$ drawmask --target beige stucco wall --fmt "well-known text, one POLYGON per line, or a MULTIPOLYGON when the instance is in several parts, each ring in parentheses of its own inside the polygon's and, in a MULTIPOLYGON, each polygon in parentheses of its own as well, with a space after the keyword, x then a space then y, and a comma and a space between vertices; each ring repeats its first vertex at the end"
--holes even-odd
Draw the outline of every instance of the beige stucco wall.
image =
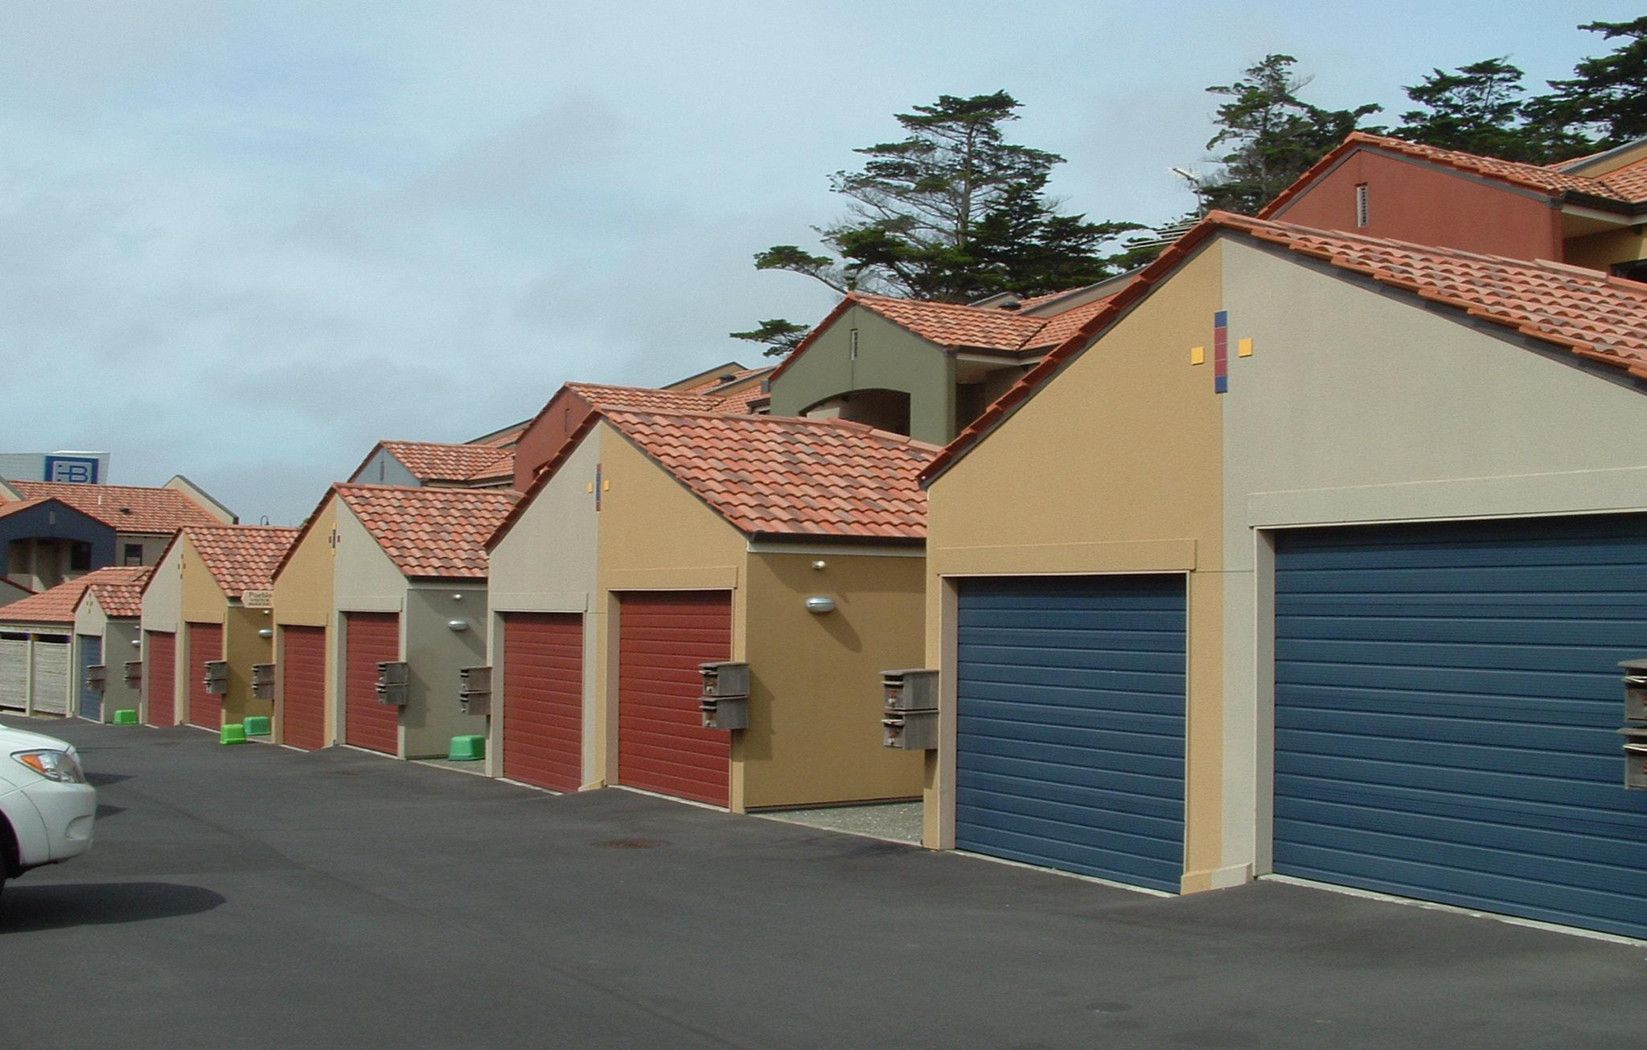
POLYGON ((312 526, 304 533, 274 581, 272 598, 276 648, 275 652, 276 674, 273 734, 276 741, 284 741, 283 708, 284 675, 280 653, 282 627, 288 625, 326 628, 326 693, 325 744, 335 743, 335 705, 332 700, 337 666, 337 631, 332 628, 335 548, 331 541, 336 524, 338 498, 333 494, 317 510, 312 526))
POLYGON ((746 577, 747 625, 746 655, 751 668, 750 728, 734 736, 734 758, 743 764, 745 808, 788 806, 919 796, 924 768, 921 754, 881 747, 881 671, 920 665, 923 641, 924 559, 919 556, 865 556, 844 549, 809 553, 755 553, 748 556, 746 577), (806 611, 803 600, 811 594, 833 597, 837 609, 822 615, 806 611))
POLYGON ((1268 529, 1307 525, 1647 510, 1647 397, 1609 369, 1585 370, 1564 352, 1538 352, 1505 338, 1501 328, 1461 324, 1457 311, 1426 308, 1397 293, 1357 286, 1338 276, 1237 240, 1225 245, 1224 283, 1232 336, 1254 339, 1253 357, 1231 361, 1231 390, 1224 400, 1227 721, 1224 862, 1268 870, 1273 686, 1273 586, 1268 529))
MULTIPOLYGON (((585 731, 596 730, 602 782, 617 782, 618 674, 618 591, 731 590, 733 601, 732 660, 745 660, 744 642, 748 600, 740 578, 745 555, 745 538, 605 423, 596 425, 591 435, 597 439, 604 483, 599 521, 596 606, 604 613, 593 618, 597 659, 594 668, 595 688, 600 700, 600 719, 586 723, 585 731)), ((744 785, 740 762, 732 762, 730 807, 737 812, 744 808, 744 785)))
POLYGON ((796 416, 823 400, 852 390, 887 389, 909 392, 911 437, 941 445, 955 434, 955 391, 954 362, 942 349, 860 305, 848 308, 801 356, 793 359, 771 383, 771 414, 796 416), (858 353, 854 359, 851 343, 853 329, 858 331, 858 353))
POLYGON ((956 580, 968 576, 1134 573, 1183 574, 1187 581, 1189 631, 1185 809, 1186 859, 1182 888, 1187 892, 1240 881, 1245 874, 1226 870, 1221 852, 1224 724, 1222 696, 1223 551, 1220 400, 1213 390, 1213 313, 1221 307, 1221 250, 1215 242, 1201 249, 1170 281, 1149 296, 930 487, 925 666, 940 668, 945 696, 938 749, 927 760, 925 842, 940 849, 954 846, 954 649, 956 580), (1206 347, 1206 364, 1190 365, 1192 346, 1206 347))
POLYGON ((507 535, 491 553, 489 560, 488 597, 490 612, 488 659, 493 675, 491 714, 488 725, 487 772, 501 776, 504 718, 502 699, 505 681, 503 614, 511 612, 573 613, 584 615, 583 700, 583 787, 599 786, 603 764, 600 748, 602 710, 593 669, 597 662, 597 620, 605 610, 591 602, 597 585, 598 518, 591 489, 600 457, 601 434, 597 431, 586 436, 527 505, 507 535))

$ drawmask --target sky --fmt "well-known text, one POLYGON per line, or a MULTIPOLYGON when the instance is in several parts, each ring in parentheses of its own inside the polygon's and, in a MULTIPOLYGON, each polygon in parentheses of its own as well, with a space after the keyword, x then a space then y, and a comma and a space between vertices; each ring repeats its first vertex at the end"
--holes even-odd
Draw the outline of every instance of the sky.
POLYGON ((531 417, 567 379, 656 386, 732 360, 759 364, 761 348, 726 336, 771 316, 813 323, 834 305, 834 293, 800 275, 753 270, 752 254, 775 243, 817 247, 813 229, 843 216, 827 175, 857 165, 854 148, 900 137, 893 115, 939 97, 1009 90, 1023 105, 1011 140, 1066 156, 1051 185, 1066 210, 1097 218, 1164 223, 1195 203, 1173 166, 1206 172, 1216 98, 1206 93, 1270 52, 1288 52, 1312 81, 1301 95, 1331 109, 1374 101, 1399 114, 1402 89, 1431 71, 1507 54, 1535 87, 1612 46, 1577 25, 1639 16, 1632 3, 1291 3, 659 2, 209 2, 205 0, 0 0, 0 452, 109 451, 113 483, 150 485, 184 473, 249 522, 296 523, 382 439, 462 441, 531 417))

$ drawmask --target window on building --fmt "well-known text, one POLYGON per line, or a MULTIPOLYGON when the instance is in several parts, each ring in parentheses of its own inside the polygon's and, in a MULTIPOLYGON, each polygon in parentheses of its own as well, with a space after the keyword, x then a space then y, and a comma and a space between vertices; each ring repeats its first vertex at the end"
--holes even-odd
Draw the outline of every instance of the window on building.
POLYGON ((143 546, 139 543, 125 543, 123 547, 123 565, 128 566, 141 566, 143 562, 143 546))
POLYGON ((70 545, 70 571, 89 571, 91 567, 91 547, 89 543, 81 542, 76 542, 70 545))
POLYGON ((1369 205, 1369 185, 1362 182, 1355 187, 1355 219, 1357 228, 1364 228, 1368 226, 1370 218, 1369 205))

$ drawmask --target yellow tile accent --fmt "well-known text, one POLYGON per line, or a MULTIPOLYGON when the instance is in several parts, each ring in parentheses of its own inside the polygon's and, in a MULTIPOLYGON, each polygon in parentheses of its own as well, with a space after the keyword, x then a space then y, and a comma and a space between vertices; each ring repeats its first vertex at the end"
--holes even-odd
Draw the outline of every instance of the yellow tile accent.
POLYGON ((1204 346, 1196 346, 1191 348, 1190 353, 1190 362, 1192 366, 1197 365, 1205 364, 1205 350, 1204 346))
POLYGON ((1251 357, 1253 352, 1253 347, 1251 338, 1243 338, 1238 341, 1237 348, 1239 357, 1251 357))

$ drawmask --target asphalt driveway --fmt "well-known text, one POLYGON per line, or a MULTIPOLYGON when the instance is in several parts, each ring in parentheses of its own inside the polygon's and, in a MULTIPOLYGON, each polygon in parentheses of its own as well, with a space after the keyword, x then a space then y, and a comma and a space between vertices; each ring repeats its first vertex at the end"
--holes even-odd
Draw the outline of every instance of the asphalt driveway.
POLYGON ((896 1046, 1489 1047, 1627 1045, 1638 1041, 1647 949, 1269 882, 1176 900, 1151 897, 986 861, 680 805, 615 789, 562 797, 343 749, 307 754, 260 745, 224 748, 203 732, 28 723, 80 745, 104 805, 92 854, 11 882, 0 901, 0 1026, 7 1046, 896 1046))

